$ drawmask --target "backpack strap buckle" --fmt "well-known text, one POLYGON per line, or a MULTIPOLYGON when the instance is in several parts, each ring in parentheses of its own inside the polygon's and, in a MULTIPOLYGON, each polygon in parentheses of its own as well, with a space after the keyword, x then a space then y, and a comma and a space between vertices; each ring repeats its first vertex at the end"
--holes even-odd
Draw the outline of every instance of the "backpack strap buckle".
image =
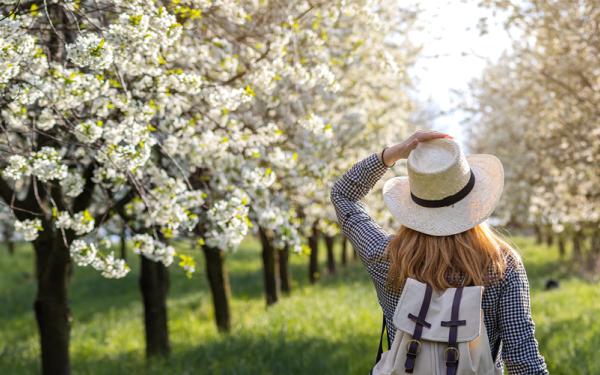
POLYGON ((449 346, 445 348, 444 352, 444 356, 446 363, 447 366, 450 367, 456 365, 458 362, 460 354, 459 349, 453 346, 449 346))
POLYGON ((410 339, 407 345, 407 355, 411 355, 416 357, 416 355, 420 352, 421 348, 421 343, 420 341, 415 339, 410 339), (412 345, 413 343, 417 345, 414 346, 412 345))
POLYGON ((421 349, 421 342, 418 340, 413 338, 408 342, 407 347, 407 351, 405 365, 405 373, 413 373, 417 355, 421 349))

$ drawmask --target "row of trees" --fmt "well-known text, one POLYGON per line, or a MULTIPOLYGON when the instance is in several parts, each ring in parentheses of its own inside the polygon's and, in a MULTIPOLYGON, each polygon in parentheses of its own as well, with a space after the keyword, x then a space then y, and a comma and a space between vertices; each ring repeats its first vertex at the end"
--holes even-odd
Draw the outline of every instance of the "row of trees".
POLYGON ((600 257, 600 73, 598 69, 600 52, 600 5, 597 1, 505 0, 486 0, 481 3, 506 15, 506 27, 515 37, 512 50, 504 55, 496 64, 488 67, 483 76, 471 85, 475 101, 467 107, 474 114, 470 122, 474 150, 497 153, 504 162, 506 173, 506 192, 503 199, 501 217, 509 225, 533 225, 540 240, 544 238, 550 243, 555 239, 564 255, 566 239, 571 241, 575 258, 589 260, 588 264, 593 265, 600 257))
POLYGON ((375 5, 366 0, 312 1, 197 1, 85 0, 0 2, 0 115, 0 195, 12 220, 2 224, 34 245, 37 288, 34 308, 40 336, 43 374, 66 374, 70 373, 68 289, 73 265, 93 268, 107 278, 125 277, 130 270, 124 255, 114 254, 111 234, 127 237, 141 260, 140 286, 144 305, 147 355, 169 353, 166 300, 169 287, 169 265, 178 264, 188 275, 196 271, 195 254, 177 252, 171 243, 188 237, 202 253, 213 299, 217 327, 222 331, 230 330, 229 287, 225 259, 251 231, 261 238, 267 304, 277 302, 280 284, 289 291, 289 272, 286 277, 288 254, 311 247, 310 280, 317 281, 316 248, 319 233, 325 233, 329 250, 337 231, 328 198, 329 182, 352 162, 404 133, 411 103, 402 90, 410 84, 406 72, 418 51, 406 38, 416 14, 387 1, 375 5))

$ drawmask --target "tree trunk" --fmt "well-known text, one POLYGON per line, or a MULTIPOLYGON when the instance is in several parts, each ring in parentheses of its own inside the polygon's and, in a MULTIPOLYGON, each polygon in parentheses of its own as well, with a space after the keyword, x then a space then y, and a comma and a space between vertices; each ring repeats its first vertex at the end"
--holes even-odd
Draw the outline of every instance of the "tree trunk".
POLYGON ((69 341, 70 337, 70 326, 71 318, 68 303, 68 295, 69 269, 71 265, 69 251, 63 242, 63 238, 51 229, 50 225, 44 225, 44 230, 33 243, 36 256, 36 267, 37 291, 34 305, 34 309, 40 336, 42 364, 42 375, 70 375, 69 341))
POLYGON ((156 356, 168 356, 170 349, 168 330, 168 322, 166 300, 170 282, 168 269, 160 262, 153 261, 141 255, 141 259, 140 288, 142 293, 144 306, 144 320, 146 344, 146 355, 148 358, 156 356))
POLYGON ((332 236, 326 235, 325 237, 325 241, 327 253, 327 265, 328 273, 331 275, 335 274, 336 270, 335 260, 334 247, 334 237, 332 236))
POLYGON ((578 232, 574 232, 572 240, 573 244, 573 258, 576 260, 580 260, 582 256, 581 241, 582 237, 581 232, 577 231, 578 232))
POLYGON ((543 240, 542 236, 542 232, 540 226, 538 225, 534 225, 535 239, 535 243, 538 245, 542 244, 543 240))
POLYGON ((127 252, 127 247, 126 243, 127 237, 127 226, 125 222, 123 221, 122 223, 120 235, 120 258, 126 260, 127 252))
POLYGON ((591 244, 591 253, 596 257, 600 256, 600 230, 596 230, 592 235, 591 244))
POLYGON ((559 255, 560 259, 564 259, 566 252, 565 240, 563 235, 559 235, 558 239, 558 243, 559 255))
POLYGON ((8 251, 10 255, 14 255, 15 249, 15 245, 14 241, 10 240, 7 240, 6 242, 6 246, 8 251))
POLYGON ((546 231, 546 244, 549 248, 550 247, 552 246, 554 241, 553 242, 554 236, 552 231, 549 227, 546 231))
POLYGON ((9 225, 4 225, 4 233, 3 231, 4 242, 9 254, 14 256, 15 248, 15 244, 13 240, 12 239, 13 236, 12 229, 9 225))
MULTIPOLYGON (((63 238, 60 232, 54 230, 52 223, 42 219, 43 230, 34 242, 37 288, 34 305, 34 309, 40 337, 42 363, 41 368, 43 375, 65 375, 70 374, 70 364, 69 349, 71 316, 68 304, 68 284, 72 268, 69 250, 67 245, 70 241, 70 233, 67 239, 63 238)), ((65 60, 65 44, 74 42, 75 33, 70 31, 65 25, 70 22, 62 6, 48 7, 48 17, 52 20, 56 30, 51 34, 48 42, 49 50, 49 61, 61 63, 65 60)), ((38 183, 33 179, 33 185, 38 183)))
POLYGON ((600 231, 596 230, 592 234, 590 241, 590 250, 588 254, 588 269, 590 272, 597 273, 600 257, 600 231))
POLYGON ((6 239, 5 241, 5 245, 9 254, 10 255, 14 255, 15 249, 15 245, 14 241, 10 240, 11 239, 6 239))
POLYGON ((311 250, 310 254, 309 263, 309 280, 311 284, 314 284, 319 278, 318 250, 319 235, 318 230, 314 224, 312 231, 312 233, 308 240, 308 243, 311 250))
POLYGON ((291 291, 291 276, 289 270, 289 245, 286 244, 282 249, 278 250, 279 254, 278 253, 279 269, 279 275, 281 290, 284 294, 289 295, 291 291))
POLYGON ((341 263, 344 267, 345 266, 347 265, 348 257, 347 250, 348 252, 348 241, 346 237, 342 235, 341 238, 341 263))
POLYGON ((230 291, 229 281, 227 271, 225 265, 225 254, 220 249, 206 246, 203 246, 203 251, 205 256, 206 270, 213 301, 216 324, 219 331, 224 332, 228 332, 231 326, 229 301, 231 292, 230 291))
POLYGON ((266 302, 267 306, 272 305, 278 301, 280 290, 280 284, 278 275, 279 273, 279 263, 277 257, 278 253, 273 246, 273 234, 271 230, 265 229, 259 226, 259 233, 262 245, 262 252, 263 270, 266 302))

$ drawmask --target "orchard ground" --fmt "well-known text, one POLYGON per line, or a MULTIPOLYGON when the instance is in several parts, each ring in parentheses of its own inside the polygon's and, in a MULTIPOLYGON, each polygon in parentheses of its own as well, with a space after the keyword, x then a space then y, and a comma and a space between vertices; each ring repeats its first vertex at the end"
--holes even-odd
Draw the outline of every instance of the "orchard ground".
MULTIPOLYGON (((345 269, 339 265, 336 276, 327 276, 323 258, 321 264, 322 280, 316 285, 308 285, 307 256, 294 254, 291 258, 293 293, 269 309, 265 307, 259 243, 250 237, 237 252, 228 256, 227 263, 232 285, 232 333, 224 335, 218 333, 213 321, 211 300, 202 262, 192 280, 188 279, 178 270, 172 270, 168 307, 172 353, 169 359, 145 364, 141 298, 138 287, 139 262, 135 254, 128 255, 133 272, 122 280, 107 280, 91 269, 75 268, 70 290, 70 301, 73 318, 71 350, 73 374, 367 374, 376 354, 381 314, 372 285, 359 260, 353 260, 345 269)), ((600 362, 596 355, 600 342, 600 285, 581 279, 559 260, 557 249, 534 245, 531 239, 518 237, 513 239, 523 255, 532 289, 532 308, 536 326, 536 335, 553 375, 600 374, 600 362), (544 282, 551 277, 560 279, 560 288, 544 291, 544 282)), ((12 257, 3 247, 0 252, 0 374, 34 374, 38 372, 39 345, 32 307, 36 281, 32 274, 34 259, 29 245, 22 244, 12 257)), ((325 249, 322 243, 320 255, 325 256, 325 249)))

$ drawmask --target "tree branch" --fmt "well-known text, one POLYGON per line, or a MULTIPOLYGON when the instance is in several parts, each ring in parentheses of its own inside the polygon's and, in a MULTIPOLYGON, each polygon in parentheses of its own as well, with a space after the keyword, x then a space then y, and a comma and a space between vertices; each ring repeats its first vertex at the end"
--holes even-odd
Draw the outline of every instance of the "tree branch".
POLYGON ((124 196, 111 206, 107 207, 105 211, 101 213, 96 215, 94 219, 95 219, 96 224, 103 222, 106 217, 110 217, 115 212, 120 213, 124 208, 124 207, 134 199, 136 195, 135 193, 135 189, 130 189, 124 196))
POLYGON ((23 201, 18 200, 14 191, 4 179, 0 177, 0 196, 7 206, 19 220, 31 219, 43 215, 43 212, 35 212, 35 201, 31 192, 31 186, 26 199, 23 201))
POLYGON ((95 165, 92 161, 86 168, 83 174, 85 181, 83 192, 78 196, 75 199, 72 206, 73 212, 77 212, 85 210, 91 203, 92 198, 95 184, 92 180, 95 168, 95 165))

